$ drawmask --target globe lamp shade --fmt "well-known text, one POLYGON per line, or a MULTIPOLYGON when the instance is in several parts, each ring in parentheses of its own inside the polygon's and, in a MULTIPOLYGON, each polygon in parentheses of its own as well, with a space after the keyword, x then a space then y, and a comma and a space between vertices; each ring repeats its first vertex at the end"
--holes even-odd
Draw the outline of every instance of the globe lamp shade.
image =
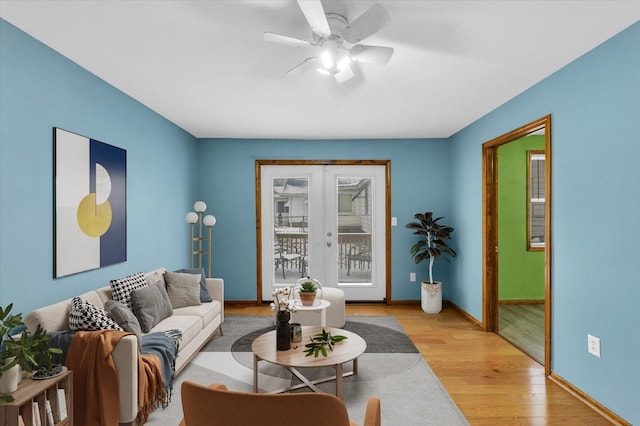
POLYGON ((189 212, 186 216, 185 218, 187 222, 188 223, 193 224, 197 222, 198 220, 198 215, 194 212, 189 212))
POLYGON ((204 225, 208 227, 212 227, 214 226, 216 222, 216 218, 212 215, 206 215, 203 219, 203 221, 204 225))

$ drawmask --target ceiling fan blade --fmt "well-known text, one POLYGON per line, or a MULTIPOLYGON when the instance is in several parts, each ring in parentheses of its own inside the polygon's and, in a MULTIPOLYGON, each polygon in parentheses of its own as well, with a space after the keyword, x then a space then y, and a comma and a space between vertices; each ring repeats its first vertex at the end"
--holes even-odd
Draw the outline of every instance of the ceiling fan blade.
POLYGON ((320 0, 297 0, 297 2, 313 32, 318 35, 325 38, 332 34, 328 23, 322 4, 320 0))
POLYGON ((334 74, 334 77, 337 82, 340 83, 344 82, 350 79, 354 76, 353 70, 352 70, 351 66, 347 65, 340 71, 334 74))
POLYGON ((391 22, 391 17, 383 7, 380 4, 376 4, 369 9, 346 27, 344 34, 344 38, 350 43, 355 44, 375 33, 386 26, 391 22))
POLYGON ((357 44, 350 49, 351 59, 358 62, 372 63, 377 64, 384 65, 388 63, 394 52, 393 48, 388 47, 357 44))
POLYGON ((308 41, 287 36, 273 33, 269 32, 263 32, 263 39, 266 41, 285 45, 293 47, 309 47, 313 45, 308 41))
POLYGON ((323 65, 319 57, 309 57, 302 62, 291 69, 287 73, 287 75, 294 75, 299 74, 306 71, 306 70, 319 68, 323 65))

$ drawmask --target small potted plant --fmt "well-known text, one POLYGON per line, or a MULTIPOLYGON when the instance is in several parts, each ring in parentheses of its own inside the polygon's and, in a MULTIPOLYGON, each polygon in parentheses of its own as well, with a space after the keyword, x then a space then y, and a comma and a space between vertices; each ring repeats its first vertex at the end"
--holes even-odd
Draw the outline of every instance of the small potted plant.
POLYGON ((450 239, 454 228, 444 225, 438 223, 443 217, 434 218, 432 212, 419 213, 414 216, 419 221, 406 224, 406 228, 413 229, 415 234, 422 238, 410 248, 410 252, 416 264, 420 263, 425 260, 429 259, 429 281, 422 281, 422 296, 421 305, 424 312, 432 314, 439 313, 442 308, 442 293, 441 282, 433 280, 433 266, 435 259, 442 258, 449 262, 448 256, 453 258, 457 256, 456 252, 448 246, 446 240, 450 239))
POLYGON ((0 306, 0 403, 13 401, 11 394, 17 389, 20 379, 20 368, 25 371, 31 371, 35 368, 43 366, 52 371, 52 354, 63 352, 58 348, 50 348, 49 343, 50 336, 39 324, 32 334, 25 333, 26 327, 20 314, 10 314, 14 304, 10 304, 4 309, 0 306))
POLYGON ((314 303, 316 295, 317 287, 313 281, 305 281, 300 284, 299 292, 300 300, 304 306, 310 306, 314 303))

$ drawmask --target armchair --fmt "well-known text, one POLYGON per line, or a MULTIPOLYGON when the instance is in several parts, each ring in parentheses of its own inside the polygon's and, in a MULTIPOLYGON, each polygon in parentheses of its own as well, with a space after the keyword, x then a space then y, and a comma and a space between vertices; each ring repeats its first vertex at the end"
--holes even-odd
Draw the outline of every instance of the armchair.
MULTIPOLYGON (((295 424, 303 424, 307 426, 358 426, 351 421, 350 423, 345 405, 340 399, 331 394, 317 393, 263 394, 228 391, 224 384, 213 384, 208 387, 186 380, 182 385, 181 392, 184 416, 179 426, 243 426, 247 425, 280 426, 295 424)), ((381 426, 380 399, 371 396, 367 403, 363 426, 381 426)))

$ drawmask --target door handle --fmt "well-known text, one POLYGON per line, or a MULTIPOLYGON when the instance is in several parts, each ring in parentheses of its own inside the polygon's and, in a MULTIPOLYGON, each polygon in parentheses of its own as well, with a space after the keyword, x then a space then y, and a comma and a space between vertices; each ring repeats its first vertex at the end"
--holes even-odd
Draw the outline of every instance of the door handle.
POLYGON ((326 243, 327 247, 331 247, 332 243, 329 241, 326 243))

